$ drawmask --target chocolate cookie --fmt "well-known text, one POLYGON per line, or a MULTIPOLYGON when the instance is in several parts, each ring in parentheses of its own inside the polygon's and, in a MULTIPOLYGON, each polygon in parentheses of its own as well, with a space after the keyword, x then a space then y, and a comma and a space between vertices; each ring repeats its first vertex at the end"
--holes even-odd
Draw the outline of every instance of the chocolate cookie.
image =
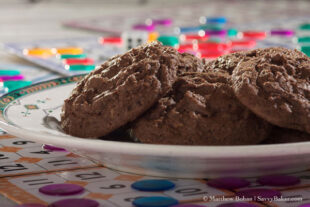
POLYGON ((220 57, 205 63, 205 70, 217 71, 222 70, 226 71, 230 74, 232 74, 233 71, 242 59, 245 57, 245 53, 243 52, 238 52, 234 53, 221 56, 220 57))
POLYGON ((304 54, 296 50, 291 50, 283 48, 270 48, 266 49, 258 49, 247 53, 245 58, 240 62, 233 72, 232 76, 234 92, 241 103, 242 103, 256 114, 271 123, 277 126, 305 131, 310 133, 310 59, 304 54))
POLYGON ((260 142, 265 139, 269 131, 269 124, 255 115, 243 106, 236 98, 231 87, 231 79, 229 74, 224 71, 210 71, 205 73, 185 73, 177 80, 173 87, 173 91, 168 96, 161 98, 155 106, 136 121, 132 128, 131 134, 143 143, 164 144, 195 145, 236 145, 255 144, 260 142))
POLYGON ((310 134, 307 134, 307 133, 295 130, 277 127, 274 127, 271 131, 271 132, 267 139, 262 142, 262 144, 269 144, 288 143, 301 142, 310 141, 310 134))
POLYGON ((68 99, 65 100, 61 117, 61 125, 65 132, 71 135, 82 137, 98 137, 103 136, 129 122, 134 120, 170 91, 172 86, 175 81, 180 63, 180 55, 174 48, 163 46, 157 42, 153 42, 131 50, 124 54, 112 58, 86 76, 83 80, 79 82, 68 99))

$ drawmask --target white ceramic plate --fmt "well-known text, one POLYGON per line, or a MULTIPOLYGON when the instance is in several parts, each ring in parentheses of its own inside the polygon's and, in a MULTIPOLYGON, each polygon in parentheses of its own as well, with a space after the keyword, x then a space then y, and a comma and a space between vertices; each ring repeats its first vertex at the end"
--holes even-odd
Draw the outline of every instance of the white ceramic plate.
POLYGON ((41 143, 50 144, 61 147, 90 158, 108 167, 123 171, 150 175, 170 177, 202 178, 224 176, 247 176, 245 177, 258 176, 264 174, 297 172, 309 168, 310 160, 310 142, 270 145, 242 146, 184 146, 160 145, 107 141, 92 139, 85 139, 69 136, 59 131, 56 119, 59 120, 61 108, 64 99, 68 97, 76 82, 83 77, 82 75, 52 80, 34 85, 14 91, 0 98, 0 126, 10 134, 41 143))

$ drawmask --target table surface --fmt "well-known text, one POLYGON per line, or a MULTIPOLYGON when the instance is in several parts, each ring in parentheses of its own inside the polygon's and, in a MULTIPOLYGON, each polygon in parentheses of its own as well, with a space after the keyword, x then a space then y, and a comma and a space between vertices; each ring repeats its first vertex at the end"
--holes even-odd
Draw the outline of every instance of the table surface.
MULTIPOLYGON (((124 12, 140 12, 157 7, 180 5, 189 1, 183 0, 174 0, 170 1, 160 0, 153 1, 141 0, 102 0, 68 0, 64 1, 60 0, 35 0, 31 1, 21 0, 1 0, 0 5, 0 12, 1 16, 0 21, 0 43, 9 42, 19 42, 37 39, 50 39, 74 37, 81 37, 98 35, 98 33, 90 32, 83 30, 79 30, 63 27, 60 22, 80 18, 80 19, 94 17, 102 15, 112 15, 124 12)), ((32 64, 10 55, 4 51, 0 51, 0 57, 1 63, 9 63, 30 65, 32 64)), ((310 8, 310 1, 294 1, 297 8, 310 8)), ((0 197, 0 202, 1 206, 15 206, 12 202, 3 197, 0 197)), ((279 8, 286 6, 285 1, 268 1, 268 4, 275 5, 279 8)), ((237 5, 235 0, 233 6, 241 5, 246 2, 241 0, 237 5)), ((256 13, 256 7, 249 6, 249 9, 256 13)), ((200 1, 196 0, 191 2, 199 3, 200 1)), ((216 10, 211 15, 216 14, 216 10)), ((267 3, 265 0, 263 3, 267 3)), ((213 0, 211 6, 214 2, 213 0)))

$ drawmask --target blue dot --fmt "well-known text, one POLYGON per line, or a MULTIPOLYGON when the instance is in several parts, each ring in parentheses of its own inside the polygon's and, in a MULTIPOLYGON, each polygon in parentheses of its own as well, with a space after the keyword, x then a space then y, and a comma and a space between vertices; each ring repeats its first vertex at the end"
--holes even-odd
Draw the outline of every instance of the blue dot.
POLYGON ((224 24, 228 21, 227 20, 225 17, 207 17, 206 19, 206 23, 219 23, 224 24))
POLYGON ((153 179, 155 180, 149 179, 151 180, 144 180, 138 181, 132 184, 131 187, 137 190, 144 191, 161 191, 168 190, 176 186, 175 185, 175 184, 168 180, 159 180, 153 179))
POLYGON ((133 205, 137 207, 168 207, 173 205, 177 205, 178 203, 178 201, 174 199, 169 197, 158 196, 155 196, 151 197, 147 197, 139 198, 133 201, 133 205))

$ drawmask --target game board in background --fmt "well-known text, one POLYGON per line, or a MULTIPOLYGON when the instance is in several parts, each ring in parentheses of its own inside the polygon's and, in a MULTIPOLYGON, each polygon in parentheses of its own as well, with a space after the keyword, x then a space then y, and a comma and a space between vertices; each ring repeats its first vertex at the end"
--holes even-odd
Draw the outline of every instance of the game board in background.
POLYGON ((22 76, 23 76, 25 80, 30 81, 34 84, 35 83, 36 83, 53 79, 61 77, 59 74, 51 72, 47 70, 33 66, 28 66, 17 64, 1 64, 0 62, 0 70, 10 70, 19 71, 22 76))
POLYGON ((8 50, 11 53, 29 61, 36 64, 46 68, 54 72, 67 76, 79 74, 87 73, 91 70, 97 65, 102 63, 109 58, 115 55, 120 53, 121 48, 115 45, 106 45, 100 44, 97 37, 89 37, 87 38, 74 38, 68 39, 48 40, 36 41, 24 43, 8 43, 4 44, 4 49, 8 50), (68 59, 72 59, 74 61, 77 57, 83 61, 91 61, 91 63, 87 63, 83 62, 79 65, 80 64, 75 64, 66 69, 67 65, 64 61, 68 59), (61 55, 57 54, 57 50, 65 50, 71 48, 74 50, 80 50, 76 53, 72 54, 65 54, 61 55), (34 49, 43 54, 38 55, 28 55, 24 52, 28 50, 30 51, 34 49), (56 50, 55 55, 51 52, 56 50), (82 67, 81 71, 78 67, 82 67))

